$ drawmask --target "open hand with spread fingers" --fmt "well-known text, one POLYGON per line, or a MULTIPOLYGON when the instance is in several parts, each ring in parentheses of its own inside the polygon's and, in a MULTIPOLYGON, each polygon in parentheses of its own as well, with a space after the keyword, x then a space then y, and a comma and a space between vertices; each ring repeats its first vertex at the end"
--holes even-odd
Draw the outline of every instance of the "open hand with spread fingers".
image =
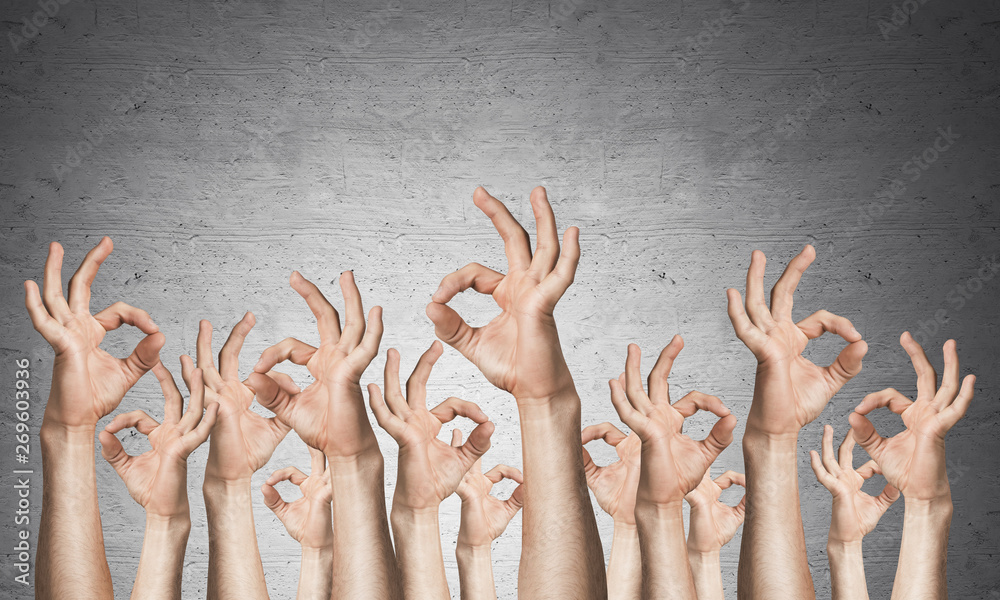
POLYGON ((518 469, 504 465, 497 465, 485 473, 482 472, 482 460, 480 457, 463 477, 456 491, 462 502, 460 527, 458 537, 458 545, 472 548, 481 547, 489 548, 491 542, 500 536, 523 505, 523 477, 518 469), (504 479, 509 479, 519 484, 505 501, 490 495, 493 487, 504 479))
POLYGON ((170 373, 160 362, 152 368, 159 381, 165 400, 163 421, 158 422, 141 409, 117 415, 99 435, 103 456, 121 477, 133 499, 145 509, 148 515, 164 518, 189 518, 189 510, 187 490, 187 458, 196 448, 207 440, 216 421, 219 405, 212 402, 205 411, 205 395, 201 369, 192 371, 189 386, 191 393, 188 408, 184 412, 184 401, 170 373), (149 439, 151 450, 133 457, 127 453, 115 434, 127 428, 134 428, 149 439))
POLYGON ((580 254, 578 229, 574 226, 566 230, 561 249, 554 215, 543 187, 536 187, 529 197, 537 225, 537 245, 533 255, 528 234, 502 203, 481 187, 475 190, 474 202, 491 220, 504 241, 508 264, 508 273, 502 274, 477 263, 471 263, 444 278, 427 308, 427 314, 435 326, 437 336, 475 364, 490 382, 514 395, 519 402, 545 402, 573 390, 573 381, 563 357, 553 314, 557 303, 573 281, 580 254), (473 329, 447 303, 459 293, 470 288, 479 293, 491 295, 502 312, 484 326, 473 329))
POLYGON ((862 360, 867 351, 867 345, 848 319, 821 309, 797 323, 792 320, 793 297, 802 275, 815 258, 815 249, 809 244, 788 265, 772 290, 770 307, 765 303, 764 278, 766 257, 759 251, 753 252, 747 275, 745 308, 737 289, 727 289, 729 315, 738 338, 754 353, 758 363, 754 400, 747 421, 748 432, 758 432, 770 435, 797 434, 800 429, 818 416, 835 393, 861 370, 862 360), (828 332, 841 336, 848 344, 830 366, 822 367, 801 356, 808 342, 828 332))
POLYGON ((976 376, 970 374, 960 381, 960 369, 955 340, 947 340, 944 345, 944 372, 940 387, 937 387, 937 374, 920 345, 906 331, 901 337, 901 343, 911 360, 917 376, 917 397, 913 402, 894 389, 890 388, 866 396, 849 417, 854 439, 863 447, 879 466, 887 481, 900 491, 907 500, 930 500, 947 499, 950 503, 950 487, 946 468, 945 435, 965 414, 973 398, 976 376), (901 417, 906 429, 895 436, 883 439, 866 416, 878 408, 887 408, 901 417))
MULTIPOLYGON (((255 316, 249 311, 233 328, 219 355, 218 368, 214 363, 212 345, 213 324, 206 320, 200 321, 197 342, 197 368, 202 371, 205 384, 207 402, 220 404, 218 422, 213 433, 206 470, 206 478, 223 481, 246 481, 269 460, 275 449, 291 428, 274 417, 265 417, 253 411, 254 390, 239 378, 239 355, 245 340, 255 323, 255 316)), ((181 359, 183 379, 190 384, 196 363, 185 354, 181 359)))
POLYGON ((635 500, 640 477, 641 454, 642 442, 635 432, 626 435, 609 422, 585 427, 580 435, 583 447, 584 468, 588 485, 601 508, 612 517, 615 522, 635 526, 635 500), (586 448, 586 444, 599 439, 614 447, 619 460, 605 466, 598 466, 593 460, 586 448))
POLYGON ((377 354, 382 333, 381 308, 376 306, 370 310, 366 327, 361 296, 351 271, 344 271, 339 280, 346 307, 346 316, 342 332, 339 314, 316 286, 296 271, 290 278, 291 287, 305 300, 316 319, 320 341, 318 348, 293 338, 288 338, 265 350, 247 382, 257 393, 259 402, 277 415, 278 419, 295 429, 301 439, 327 456, 356 457, 362 454, 379 452, 377 442, 369 422, 360 384, 361 375, 377 354), (298 365, 305 365, 315 380, 302 391, 286 375, 270 371, 275 365, 286 360, 298 365))
POLYGON ((426 385, 434 363, 441 355, 443 346, 436 340, 419 359, 406 385, 405 398, 399 380, 400 354, 394 349, 388 350, 384 376, 385 398, 376 384, 368 385, 371 408, 379 425, 399 443, 399 460, 393 506, 394 514, 399 507, 413 510, 436 509, 443 500, 456 491, 464 476, 472 466, 489 448, 494 425, 476 404, 452 397, 430 410, 426 406, 426 385), (469 418, 477 424, 466 443, 460 445, 461 431, 453 430, 452 445, 437 438, 442 426, 459 416, 469 418))
POLYGON ((128 390, 148 371, 159 362, 159 351, 166 340, 148 313, 119 301, 93 316, 90 311, 91 287, 100 266, 111 253, 113 246, 111 239, 105 236, 86 256, 79 268, 70 280, 68 298, 64 297, 61 276, 64 249, 57 243, 50 244, 44 271, 43 293, 33 281, 25 281, 25 302, 34 327, 55 350, 51 390, 44 414, 44 424, 69 428, 89 428, 91 436, 98 421, 115 410, 128 390), (145 336, 126 359, 118 359, 100 348, 104 335, 126 324, 137 327, 145 336))
POLYGON ((680 336, 675 336, 661 354, 649 377, 649 395, 643 388, 640 371, 641 351, 634 343, 629 345, 625 371, 619 379, 610 381, 612 401, 619 416, 638 436, 642 444, 640 478, 637 494, 637 503, 642 502, 655 506, 680 505, 685 495, 696 488, 715 459, 731 442, 736 419, 718 398, 694 390, 671 406, 667 381, 674 360, 684 345, 680 336), (694 415, 699 410, 707 410, 719 418, 707 438, 696 442, 682 432, 683 420, 694 415))
POLYGON ((734 537, 745 519, 745 495, 734 507, 720 501, 721 493, 733 485, 737 485, 745 488, 745 477, 741 472, 727 471, 713 480, 707 472, 697 487, 684 497, 691 507, 689 533, 687 543, 689 553, 695 552, 702 553, 717 552, 734 537))
POLYGON ((261 490, 264 496, 265 504, 280 520, 291 537, 305 548, 324 549, 332 549, 333 541, 332 516, 331 510, 332 492, 329 473, 326 466, 326 459, 322 452, 310 447, 311 465, 308 477, 295 467, 288 467, 274 471, 262 486, 261 490), (286 502, 274 486, 282 481, 288 481, 299 488, 302 496, 291 502, 286 502))
POLYGON ((812 468, 818 480, 833 495, 833 501, 829 540, 836 543, 847 543, 860 542, 862 538, 873 530, 882 516, 899 497, 899 491, 888 483, 877 497, 862 491, 863 482, 882 472, 875 460, 871 460, 858 468, 853 468, 853 451, 855 444, 853 433, 849 431, 835 456, 833 448, 834 429, 827 424, 824 428, 822 455, 815 451, 810 452, 812 468))

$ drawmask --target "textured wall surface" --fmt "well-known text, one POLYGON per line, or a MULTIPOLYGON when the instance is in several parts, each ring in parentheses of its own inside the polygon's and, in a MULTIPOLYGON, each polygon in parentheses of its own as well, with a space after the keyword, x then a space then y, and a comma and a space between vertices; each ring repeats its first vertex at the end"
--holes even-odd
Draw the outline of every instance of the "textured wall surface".
MULTIPOLYGON (((119 299, 149 310, 169 339, 161 356, 172 369, 180 353, 193 352, 198 318, 208 318, 221 338, 247 309, 259 320, 244 349, 244 376, 263 348, 288 335, 315 341, 313 318, 286 282, 293 268, 316 280, 339 305, 335 278, 353 268, 367 304, 385 306, 383 352, 362 380, 380 382, 385 348, 399 347, 407 371, 434 336, 423 307, 442 276, 472 260, 503 269, 501 240, 470 201, 474 186, 484 184, 532 228, 528 192, 536 183, 547 186, 561 226, 581 226, 583 257, 576 283, 558 307, 561 334, 583 398, 584 423, 617 422, 605 381, 622 370, 627 342, 639 343, 650 357, 677 332, 688 341, 672 376, 679 393, 696 388, 719 395, 743 421, 749 408, 755 361, 733 334, 725 313, 724 288, 741 287, 752 248, 769 254, 768 284, 805 242, 816 244, 818 258, 798 289, 796 317, 824 308, 851 318, 871 346, 864 369, 801 435, 800 484, 810 559, 820 597, 830 594, 825 548, 830 499, 808 468, 808 449, 818 449, 823 422, 845 433, 848 414, 864 394, 892 385, 912 395, 915 378, 897 341, 902 330, 916 331, 938 367, 944 340, 958 338, 963 371, 980 374, 975 404, 947 442, 955 505, 950 552, 950 588, 954 598, 1000 598, 998 443, 996 307, 1000 181, 1000 3, 980 0, 708 1, 464 1, 53 0, 47 10, 36 0, 1 0, 0 39, 0 481, 0 597, 27 598, 31 590, 13 582, 15 527, 13 404, 15 359, 31 358, 34 429, 40 424, 52 354, 26 318, 21 281, 41 277, 47 241, 59 240, 67 250, 66 279, 83 255, 105 233, 117 244, 95 283, 94 309, 119 299)), ((449 348, 431 377, 431 399, 455 395, 479 402, 499 426, 486 463, 521 464, 517 415, 513 400, 491 388, 471 365, 449 348)), ((139 555, 144 516, 112 469, 98 457, 98 476, 108 555, 119 599, 128 597, 139 555)), ((293 598, 299 550, 255 492, 255 515, 271 597, 293 598)), ((194 521, 184 575, 185 598, 205 594, 207 543, 200 484, 207 446, 191 456, 190 491, 194 521)), ((899 502, 865 543, 871 597, 889 597, 904 507, 899 502)), ((515 597, 520 516, 493 548, 500 598, 515 597)), ((305 446, 291 435, 254 479, 255 489, 278 467, 309 464, 305 446)), ((453 497, 442 507, 442 541, 453 591, 458 592, 453 549, 459 506, 453 497)), ((148 376, 127 396, 119 411, 142 408, 159 417, 163 406, 155 380, 148 376)), ((37 437, 32 449, 32 545, 41 503, 37 437)), ((493 314, 488 300, 462 297, 455 303, 481 324, 493 314)), ((722 552, 725 587, 734 596, 738 538, 722 552)), ((386 496, 392 495, 397 447, 377 429, 387 461, 386 496)), ((106 345, 123 356, 138 338, 133 330, 109 334, 106 345)), ((840 344, 823 338, 806 351, 818 361, 830 362, 840 344)), ((737 442, 712 469, 743 468, 737 442)), ((887 413, 875 421, 885 431, 899 431, 899 419, 887 413)), ((607 553, 612 521, 598 514, 607 553)), ((707 433, 708 419, 697 419, 692 434, 707 433)), ((600 463, 614 454, 594 449, 600 463)))

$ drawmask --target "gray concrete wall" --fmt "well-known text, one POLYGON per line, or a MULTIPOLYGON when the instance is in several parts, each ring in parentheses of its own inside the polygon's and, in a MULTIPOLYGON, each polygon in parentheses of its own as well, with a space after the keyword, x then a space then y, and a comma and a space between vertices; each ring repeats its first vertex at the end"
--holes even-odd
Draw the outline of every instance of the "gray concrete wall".
MULTIPOLYGON (((30 357, 34 385, 33 427, 39 426, 52 354, 25 316, 21 281, 40 278, 48 240, 61 241, 72 265, 105 233, 117 244, 96 282, 95 308, 119 299, 148 309, 168 336, 164 360, 193 351, 198 318, 212 319, 221 337, 247 309, 259 317, 244 353, 244 373, 264 347, 290 334, 315 341, 311 316, 286 281, 296 268, 334 294, 336 274, 353 267, 367 304, 384 305, 387 329, 381 355, 363 381, 378 381, 386 347, 400 348, 406 370, 434 336, 422 308, 442 276, 472 260, 503 268, 500 239, 470 201, 473 188, 483 183, 529 225, 528 191, 537 183, 547 186, 561 226, 581 226, 583 255, 577 282, 559 306, 561 334, 582 395, 585 424, 616 419, 604 382, 622 369, 627 342, 638 342, 649 357, 678 332, 688 341, 672 377, 680 393, 696 388, 720 395, 743 421, 749 408, 754 362, 727 323, 723 290, 741 284, 752 248, 770 256, 769 282, 805 242, 816 244, 819 258, 799 287, 797 317, 825 308, 851 318, 872 347, 863 371, 801 435, 800 483, 810 558, 820 597, 830 593, 825 548, 830 499, 809 470, 807 450, 819 447, 823 422, 846 432, 846 415, 865 394, 890 385, 912 394, 915 379, 896 340, 903 330, 922 331, 937 366, 945 339, 958 338, 963 371, 980 374, 974 407, 948 438, 955 509, 950 552, 950 588, 954 598, 1000 598, 996 378, 998 277, 979 281, 976 270, 998 257, 998 73, 1000 4, 970 0, 801 2, 553 1, 285 1, 67 0, 35 31, 24 24, 43 12, 36 0, 3 0, 0 4, 0 278, 0 428, 1 596, 27 598, 32 591, 14 583, 13 400, 15 358, 30 357), (958 137, 933 152, 940 129, 958 137), (926 170, 905 164, 926 151, 926 170)), ((499 426, 487 463, 521 464, 514 401, 491 388, 471 365, 449 348, 432 377, 431 398, 458 395, 481 403, 499 426)), ((139 555, 144 517, 112 470, 99 459, 98 473, 108 553, 119 598, 127 598, 139 555)), ((293 598, 299 550, 256 495, 255 517, 272 598, 293 598)), ((899 502, 865 543, 871 597, 889 597, 903 510, 899 502)), ((191 456, 192 529, 184 578, 185 598, 205 594, 207 546, 199 479, 207 448, 191 456)), ((520 533, 519 517, 493 550, 500 598, 514 598, 520 533)), ((453 549, 459 517, 453 498, 442 507, 442 541, 453 590, 458 591, 453 549)), ((150 376, 127 396, 121 408, 163 413, 158 389, 150 376)), ((253 483, 286 464, 309 465, 305 447, 291 436, 253 483)), ((726 591, 734 596, 738 538, 722 553, 726 591)), ((40 458, 33 444, 32 545, 40 506, 40 458)), ((387 461, 386 495, 391 498, 396 450, 391 438, 379 433, 387 461)), ((463 297, 457 303, 483 323, 493 313, 487 301, 463 297)), ((108 335, 107 348, 125 354, 138 337, 129 331, 108 335)), ((831 361, 839 345, 822 339, 807 351, 818 361, 831 361)), ((715 472, 743 465, 738 442, 721 456, 715 472)), ((893 433, 901 427, 894 415, 880 415, 877 425, 893 433)), ((610 548, 611 520, 598 514, 606 551, 610 548)))

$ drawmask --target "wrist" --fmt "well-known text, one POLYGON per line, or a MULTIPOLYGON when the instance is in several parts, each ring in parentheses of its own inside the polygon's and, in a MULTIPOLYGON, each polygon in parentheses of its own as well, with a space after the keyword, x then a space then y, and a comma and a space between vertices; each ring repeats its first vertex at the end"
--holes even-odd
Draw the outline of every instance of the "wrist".
POLYGON ((472 559, 479 558, 490 558, 491 544, 470 544, 459 541, 456 545, 456 556, 459 558, 468 558, 472 559))
POLYGON ((696 564, 717 563, 720 561, 721 553, 721 549, 704 549, 694 548, 689 545, 688 544, 687 551, 689 561, 694 567, 696 564))
POLYGON ((171 515, 156 514, 147 512, 146 517, 146 531, 160 533, 173 533, 186 535, 190 532, 191 526, 191 521, 189 512, 185 506, 184 511, 171 515))
POLYGON ((581 402, 574 385, 570 385, 553 394, 538 396, 515 396, 519 414, 520 421, 537 421, 560 420, 568 418, 580 418, 581 402))
POLYGON ((827 550, 828 554, 840 556, 851 555, 860 555, 862 552, 862 545, 863 543, 861 539, 853 540, 844 540, 836 539, 831 535, 827 544, 827 550))
POLYGON ((922 498, 904 497, 904 516, 918 517, 933 520, 950 520, 952 516, 954 509, 950 491, 945 494, 930 498, 922 498))
POLYGON ((637 500, 635 511, 636 527, 648 523, 675 523, 679 522, 683 526, 683 500, 674 501, 661 503, 637 500))
POLYGON ((631 520, 624 518, 613 518, 613 532, 616 536, 619 532, 625 534, 636 533, 637 527, 634 517, 634 509, 633 511, 633 517, 631 520))
POLYGON ((301 548, 303 560, 310 559, 325 559, 328 555, 332 560, 333 550, 333 543, 330 539, 329 543, 324 543, 320 545, 312 545, 302 544, 301 548))
POLYGON ((393 527, 402 526, 425 526, 431 524, 435 527, 438 527, 439 513, 438 506, 430 507, 416 507, 407 505, 400 501, 394 500, 391 511, 390 517, 393 527))
POLYGON ((39 430, 39 439, 42 444, 57 444, 61 446, 84 446, 90 449, 94 448, 94 440, 96 433, 96 423, 92 425, 66 425, 49 419, 46 414, 39 430))
POLYGON ((212 475, 206 470, 206 473, 202 488, 206 503, 216 499, 224 499, 246 496, 250 495, 251 483, 250 477, 229 478, 224 478, 212 475))
POLYGON ((799 428, 789 429, 778 429, 766 426, 760 422, 760 418, 755 420, 752 416, 747 419, 745 431, 742 441, 745 450, 749 447, 754 448, 777 448, 796 447, 800 430, 799 428))

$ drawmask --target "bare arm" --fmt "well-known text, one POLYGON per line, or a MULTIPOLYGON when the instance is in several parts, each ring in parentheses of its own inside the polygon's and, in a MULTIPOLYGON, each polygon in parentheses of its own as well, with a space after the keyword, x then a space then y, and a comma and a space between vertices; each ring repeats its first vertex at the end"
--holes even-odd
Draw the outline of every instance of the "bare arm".
POLYGON ((578 435, 581 419, 581 404, 559 342, 554 313, 555 305, 572 283, 579 258, 579 229, 571 228, 565 232, 561 250, 554 216, 543 187, 534 188, 530 196, 537 227, 537 245, 533 256, 528 235, 503 204, 480 187, 474 193, 474 203, 489 217, 504 241, 509 271, 504 275, 473 262, 445 278, 426 309, 438 336, 473 362, 491 383, 515 396, 520 418, 524 474, 524 526, 518 590, 526 597, 604 598, 607 594, 603 552, 586 484, 578 435), (447 303, 457 294, 467 289, 491 295, 502 312, 482 328, 471 328, 447 303))
POLYGON ((290 278, 291 287, 306 301, 317 320, 320 342, 317 348, 291 337, 265 350, 248 381, 257 392, 259 402, 274 412, 281 421, 294 428, 301 439, 312 447, 323 451, 328 461, 331 481, 334 536, 333 594, 335 598, 383 598, 398 600, 402 595, 399 572, 389 532, 384 493, 384 461, 366 411, 360 383, 361 375, 377 354, 382 332, 381 307, 371 308, 366 328, 361 296, 350 271, 345 271, 339 279, 347 311, 342 332, 338 313, 315 285, 295 271, 290 278), (315 381, 301 391, 287 375, 269 372, 272 367, 285 360, 306 366, 315 381))
POLYGON ((158 353, 165 339, 146 312, 118 302, 95 315, 90 314, 91 287, 99 267, 112 250, 111 239, 105 238, 89 252, 70 282, 68 299, 63 296, 61 276, 63 249, 58 243, 51 243, 45 267, 43 295, 33 280, 25 283, 26 305, 34 327, 55 350, 51 389, 40 433, 43 467, 43 498, 36 563, 35 590, 37 598, 112 599, 113 589, 105 552, 97 494, 94 443, 97 422, 116 408, 126 393, 143 374, 159 362, 158 353), (135 326, 146 335, 127 359, 116 359, 99 348, 105 333, 124 324, 135 326))
POLYGON ((945 455, 945 435, 965 415, 974 395, 975 375, 968 375, 960 381, 959 363, 955 340, 948 340, 944 345, 944 373, 937 388, 937 374, 922 349, 907 332, 901 336, 901 343, 909 355, 917 376, 917 398, 913 402, 892 388, 868 395, 850 416, 853 436, 878 464, 888 482, 901 492, 905 500, 904 522, 899 560, 892 596, 894 600, 947 598, 947 556, 948 536, 953 509, 945 455), (878 408, 887 408, 901 416, 906 430, 890 438, 881 437, 865 415, 878 408))
POLYGON ((790 263, 772 290, 770 307, 765 303, 764 282, 765 257, 762 252, 754 250, 747 276, 745 308, 736 289, 728 289, 729 314, 737 336, 753 353, 758 362, 753 397, 743 442, 747 487, 746 514, 738 573, 738 596, 742 599, 792 597, 802 600, 814 599, 815 593, 808 563, 799 500, 796 454, 799 430, 818 416, 835 393, 859 371, 868 346, 847 319, 821 310, 797 323, 792 321, 793 295, 803 273, 816 256, 812 246, 807 246, 790 263), (849 342, 832 365, 824 368, 816 365, 801 356, 809 341, 827 332, 834 333, 849 342))
POLYGON ((640 475, 635 502, 635 512, 642 562, 642 598, 696 598, 693 574, 688 561, 682 513, 684 497, 698 486, 711 464, 731 442, 736 419, 718 398, 694 391, 671 406, 667 381, 674 360, 684 345, 680 336, 675 336, 661 354, 649 377, 649 394, 644 391, 640 373, 640 349, 634 344, 629 345, 625 371, 618 380, 610 380, 612 401, 620 417, 638 436, 642 443, 640 475), (682 433, 683 421, 701 409, 720 417, 708 436, 699 443, 682 433))

